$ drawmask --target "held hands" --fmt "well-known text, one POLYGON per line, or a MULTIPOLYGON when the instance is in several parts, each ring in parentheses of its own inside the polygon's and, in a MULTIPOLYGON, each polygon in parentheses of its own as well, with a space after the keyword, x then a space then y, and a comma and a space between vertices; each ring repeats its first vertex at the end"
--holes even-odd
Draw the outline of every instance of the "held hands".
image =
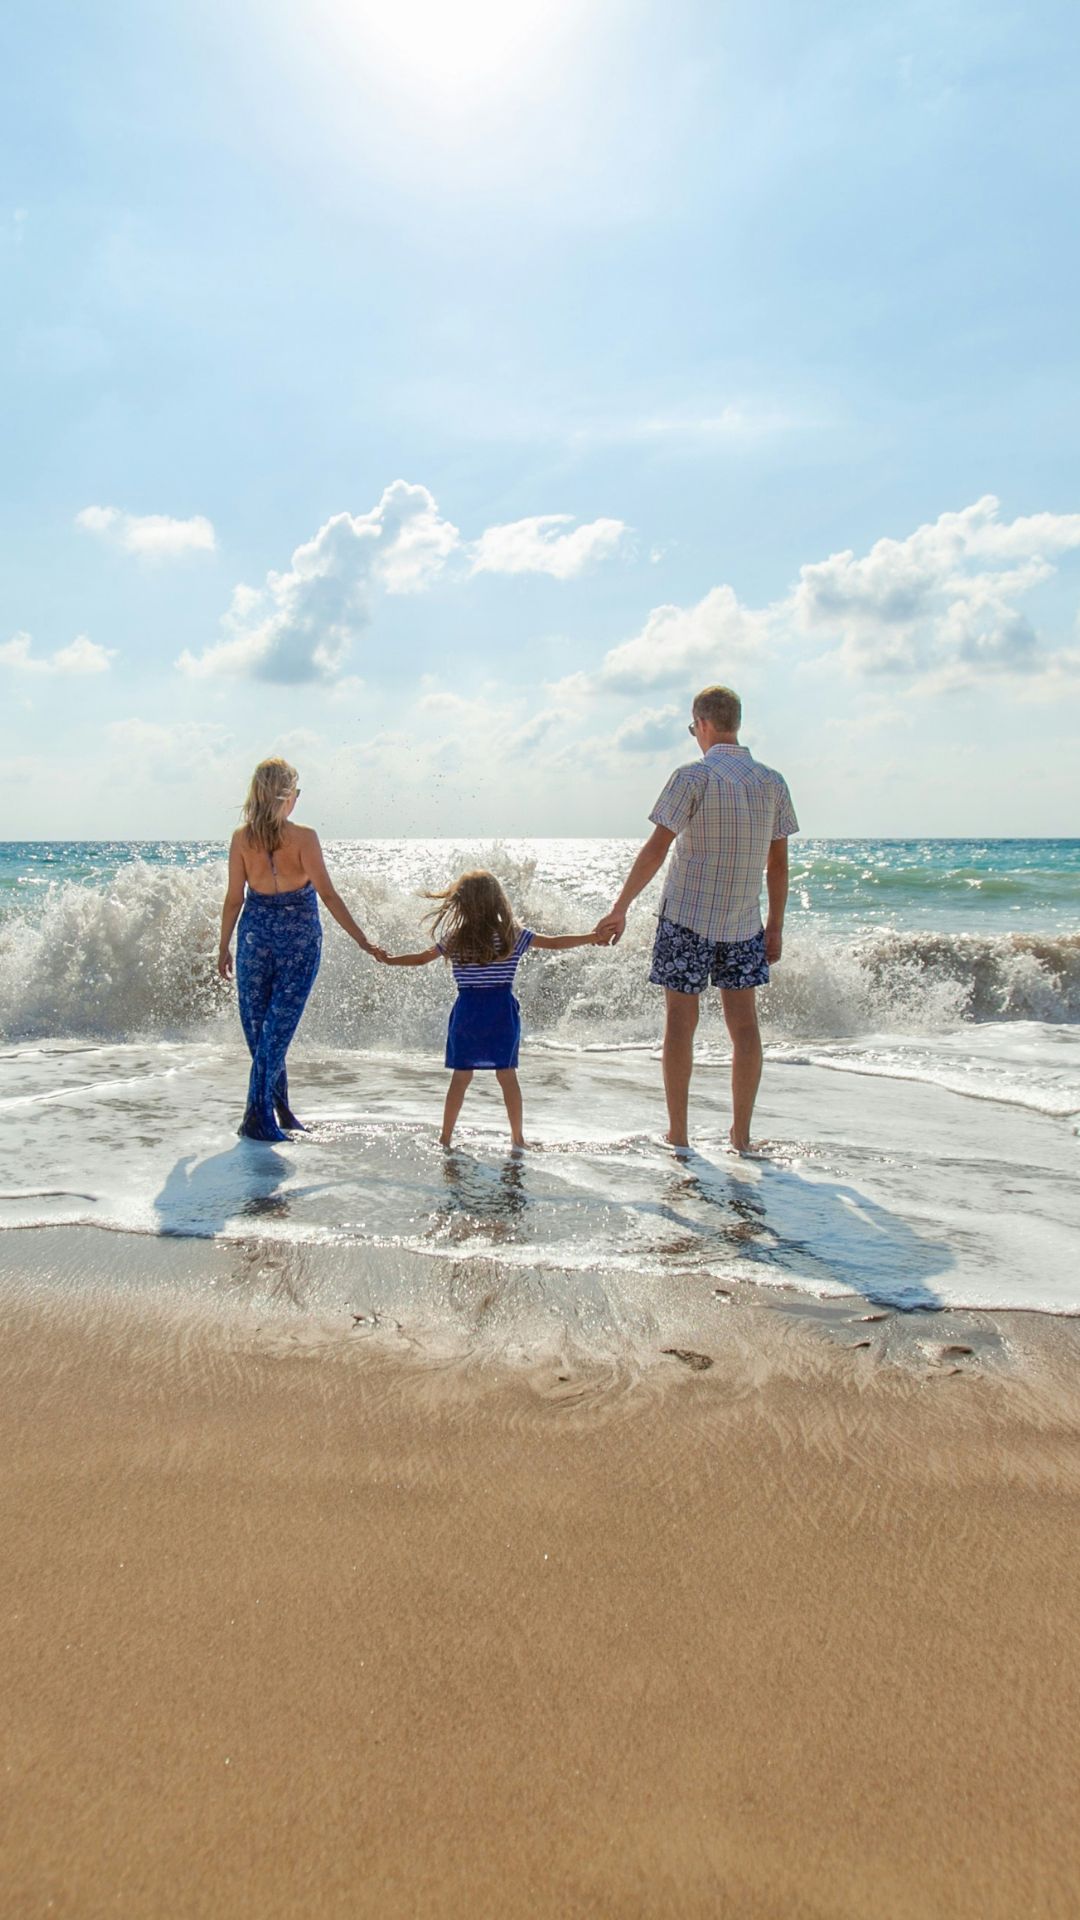
POLYGON ((606 946, 617 944, 625 929, 626 921, 626 910, 613 910, 598 922, 594 930, 594 944, 606 946))
POLYGON ((362 940, 358 942, 362 950, 375 960, 384 964, 388 962, 389 957, 384 949, 371 943, 365 936, 362 940))

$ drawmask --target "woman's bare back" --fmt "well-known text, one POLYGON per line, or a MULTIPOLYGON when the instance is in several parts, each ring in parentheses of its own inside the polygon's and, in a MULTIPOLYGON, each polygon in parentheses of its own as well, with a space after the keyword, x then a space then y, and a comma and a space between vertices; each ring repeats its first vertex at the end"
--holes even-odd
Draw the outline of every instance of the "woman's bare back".
POLYGON ((290 823, 284 824, 282 842, 271 859, 262 846, 252 840, 246 828, 238 828, 234 837, 234 847, 239 853, 243 863, 245 880, 252 891, 265 894, 284 893, 297 890, 306 885, 312 877, 305 864, 304 853, 315 839, 313 830, 290 823))

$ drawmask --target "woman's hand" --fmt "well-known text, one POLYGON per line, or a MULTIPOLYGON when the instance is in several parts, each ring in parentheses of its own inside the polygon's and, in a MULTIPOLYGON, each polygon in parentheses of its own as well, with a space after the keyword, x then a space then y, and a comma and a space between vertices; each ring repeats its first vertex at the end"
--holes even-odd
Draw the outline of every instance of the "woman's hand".
POLYGON ((229 948, 225 946, 220 949, 217 964, 217 971, 223 979, 230 979, 233 974, 233 958, 229 948))
POLYGON ((360 937, 357 942, 361 950, 377 961, 385 963, 388 957, 384 949, 371 943, 365 935, 360 937))

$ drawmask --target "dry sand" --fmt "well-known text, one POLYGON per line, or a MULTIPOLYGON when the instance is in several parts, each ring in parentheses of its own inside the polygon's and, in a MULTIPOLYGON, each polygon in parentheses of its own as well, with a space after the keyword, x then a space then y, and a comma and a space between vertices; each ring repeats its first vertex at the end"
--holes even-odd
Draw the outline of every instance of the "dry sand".
POLYGON ((671 1356, 637 1378, 416 1364, 360 1344, 308 1351, 125 1299, 22 1296, 9 1288, 4 1313, 2 1424, 5 1915, 136 1916, 694 1916, 1051 1916, 1080 1914, 1080 1701, 1078 1327, 1011 1315, 1006 1364, 924 1350, 898 1365, 808 1321, 737 1303, 707 1371, 671 1356))

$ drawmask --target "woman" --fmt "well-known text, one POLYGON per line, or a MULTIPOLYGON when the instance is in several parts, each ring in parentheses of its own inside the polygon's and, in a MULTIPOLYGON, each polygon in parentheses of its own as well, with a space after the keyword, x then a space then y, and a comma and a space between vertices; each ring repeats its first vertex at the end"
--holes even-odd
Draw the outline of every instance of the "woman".
POLYGON ((227 979, 233 970, 230 940, 239 917, 236 969, 240 1016, 252 1057, 247 1106, 239 1134, 277 1142, 287 1138, 282 1128, 303 1129, 289 1106, 285 1059, 318 970, 322 945, 317 897, 364 952, 385 958, 357 925, 330 880, 316 832, 289 821, 300 791, 295 769, 279 757, 258 764, 243 809, 243 825, 233 834, 229 852, 229 878, 222 916, 218 972, 227 979))

